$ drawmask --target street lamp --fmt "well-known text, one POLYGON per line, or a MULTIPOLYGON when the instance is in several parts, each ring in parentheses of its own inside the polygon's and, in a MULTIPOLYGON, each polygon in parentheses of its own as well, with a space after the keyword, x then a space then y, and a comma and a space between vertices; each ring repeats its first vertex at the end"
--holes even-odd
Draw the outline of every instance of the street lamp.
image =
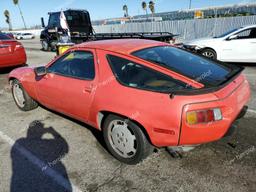
POLYGON ((191 9, 192 4, 192 0, 189 0, 189 9, 191 9))

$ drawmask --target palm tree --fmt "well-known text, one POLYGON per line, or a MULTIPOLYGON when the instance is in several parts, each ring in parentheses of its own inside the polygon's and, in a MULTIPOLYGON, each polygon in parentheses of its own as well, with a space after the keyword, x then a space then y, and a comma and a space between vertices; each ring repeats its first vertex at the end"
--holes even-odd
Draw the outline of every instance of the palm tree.
POLYGON ((9 31, 13 30, 12 29, 12 26, 10 16, 10 14, 8 10, 6 10, 4 11, 4 15, 6 18, 6 22, 9 26, 9 31))
POLYGON ((19 0, 13 0, 14 5, 17 5, 19 9, 22 20, 25 28, 26 30, 27 28, 23 15, 19 4, 19 0))
POLYGON ((147 4, 144 0, 142 3, 142 8, 146 13, 147 16, 147 4))
POLYGON ((150 1, 149 4, 149 8, 152 14, 152 18, 154 16, 155 10, 155 5, 154 1, 150 1))
POLYGON ((147 4, 144 0, 142 3, 142 9, 145 11, 147 19, 148 21, 148 15, 147 4))
POLYGON ((128 6, 127 5, 123 5, 124 17, 128 17, 128 6))

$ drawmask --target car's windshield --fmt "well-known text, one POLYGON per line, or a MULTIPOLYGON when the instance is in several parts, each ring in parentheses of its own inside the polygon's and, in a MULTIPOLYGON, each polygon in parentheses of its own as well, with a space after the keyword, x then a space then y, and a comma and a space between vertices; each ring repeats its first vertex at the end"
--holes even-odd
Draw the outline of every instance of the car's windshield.
POLYGON ((222 38, 242 28, 235 28, 237 29, 233 29, 221 35, 213 37, 216 38, 222 38))
POLYGON ((133 55, 143 59, 157 64, 177 72, 194 80, 203 84, 207 87, 208 86, 216 86, 221 84, 226 81, 234 72, 233 66, 231 67, 221 64, 191 53, 174 47, 168 46, 157 46, 159 47, 154 47, 141 50, 134 52, 133 55))

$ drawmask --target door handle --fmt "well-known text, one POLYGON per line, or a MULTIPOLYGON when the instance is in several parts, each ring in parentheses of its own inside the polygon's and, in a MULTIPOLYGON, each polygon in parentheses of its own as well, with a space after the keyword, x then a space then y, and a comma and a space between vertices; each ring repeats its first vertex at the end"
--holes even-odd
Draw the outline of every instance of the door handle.
POLYGON ((84 93, 91 93, 93 89, 93 84, 88 85, 90 86, 85 86, 83 90, 84 93))

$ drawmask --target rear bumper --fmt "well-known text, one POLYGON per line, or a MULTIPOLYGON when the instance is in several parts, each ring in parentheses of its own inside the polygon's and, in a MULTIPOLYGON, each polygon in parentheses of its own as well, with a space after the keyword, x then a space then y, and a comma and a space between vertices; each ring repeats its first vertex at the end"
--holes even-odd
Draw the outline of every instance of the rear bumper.
POLYGON ((23 65, 26 64, 27 58, 25 51, 25 50, 26 49, 22 48, 15 51, 15 52, 9 55, 3 57, 1 62, 0 63, 0 68, 10 67, 15 66, 23 65))
POLYGON ((241 75, 236 81, 241 81, 240 86, 235 86, 236 83, 233 82, 225 88, 215 93, 219 98, 219 100, 204 103, 200 103, 190 104, 186 105, 183 110, 181 131, 179 145, 190 145, 206 143, 218 140, 231 133, 232 133, 232 126, 236 120, 242 117, 246 114, 247 109, 246 105, 249 100, 250 96, 250 90, 248 81, 243 78, 241 75), (210 109, 212 108, 217 108, 221 109, 222 115, 223 116, 222 120, 204 124, 189 125, 186 121, 186 115, 187 111, 192 111, 202 109, 210 109))
POLYGON ((224 136, 225 137, 227 137, 233 135, 233 134, 237 127, 237 122, 238 124, 239 119, 243 118, 246 114, 248 110, 248 106, 244 106, 240 113, 237 117, 236 119, 232 124, 224 136))

